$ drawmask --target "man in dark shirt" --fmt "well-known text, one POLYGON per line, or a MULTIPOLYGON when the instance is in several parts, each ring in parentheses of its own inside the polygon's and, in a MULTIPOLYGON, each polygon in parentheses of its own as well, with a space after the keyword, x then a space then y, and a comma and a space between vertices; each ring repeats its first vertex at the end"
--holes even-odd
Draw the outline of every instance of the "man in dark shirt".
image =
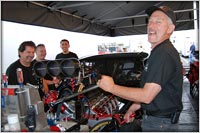
MULTIPOLYGON (((43 90, 45 94, 48 93, 49 90, 53 90, 56 89, 57 86, 54 85, 57 84, 60 82, 55 76, 54 78, 52 77, 48 74, 47 73, 43 79, 42 78, 43 84, 43 89, 45 90, 43 90)), ((37 62, 43 61, 47 59, 45 59, 47 53, 46 52, 46 48, 44 44, 38 44, 36 47, 36 49, 35 54, 36 52, 36 57, 33 61, 33 64, 37 62)))
POLYGON ((29 83, 35 85, 37 85, 37 82, 34 76, 33 75, 32 67, 33 65, 32 61, 34 57, 35 51, 35 47, 36 49, 35 43, 31 41, 26 41, 22 43, 21 44, 18 49, 18 53, 19 59, 13 63, 8 67, 6 71, 6 75, 8 76, 8 84, 11 85, 17 85, 18 83, 17 75, 16 70, 17 68, 21 68, 23 72, 23 80, 24 78, 23 84, 25 84, 29 83))
POLYGON ((56 59, 69 58, 77 58, 78 60, 78 56, 74 53, 70 51, 69 50, 70 45, 68 40, 64 39, 60 41, 60 46, 63 52, 56 55, 56 59))
POLYGON ((142 131, 163 131, 167 132, 172 131, 181 131, 181 129, 178 129, 176 124, 180 113, 183 107, 182 102, 182 88, 183 82, 182 71, 182 67, 179 54, 172 44, 169 39, 175 28, 176 23, 176 19, 175 15, 172 10, 168 7, 165 6, 159 7, 154 6, 147 9, 146 12, 150 17, 148 23, 147 30, 148 36, 148 40, 151 44, 152 51, 142 74, 141 83, 141 88, 133 88, 117 85, 116 85, 111 77, 107 76, 102 76, 102 79, 97 82, 97 85, 104 90, 118 96, 131 101, 135 101, 133 103, 127 111, 124 117, 129 122, 133 121, 133 118, 130 118, 131 114, 138 110, 142 108, 145 114, 142 120, 142 131))
MULTIPOLYGON (((60 81, 56 78, 51 77, 49 74, 47 74, 43 77, 45 78, 40 78, 39 76, 35 76, 39 79, 36 80, 38 80, 40 84, 39 85, 39 90, 40 98, 43 99, 45 95, 48 95, 48 93, 51 89, 52 90, 56 89, 57 86, 55 86, 56 83, 57 85, 60 81)), ((38 62, 40 62, 46 60, 45 58, 47 53, 46 52, 46 48, 44 44, 38 44, 36 47, 35 54, 36 52, 36 57, 33 61, 34 64, 38 62)), ((44 110, 45 112, 49 110, 49 106, 46 104, 44 104, 44 110)))

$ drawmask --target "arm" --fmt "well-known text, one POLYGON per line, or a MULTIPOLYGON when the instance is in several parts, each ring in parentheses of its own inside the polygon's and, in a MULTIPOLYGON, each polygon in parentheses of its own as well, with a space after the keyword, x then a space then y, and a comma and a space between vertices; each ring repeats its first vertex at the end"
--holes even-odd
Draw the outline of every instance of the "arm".
POLYGON ((125 115, 124 114, 124 119, 127 119, 127 123, 128 123, 134 120, 134 118, 130 119, 130 115, 134 113, 135 113, 135 111, 139 110, 141 108, 141 104, 139 103, 133 103, 129 108, 125 115))
POLYGON ((45 95, 49 90, 48 85, 50 85, 54 84, 56 88, 59 84, 60 82, 60 80, 58 78, 54 77, 53 80, 48 80, 43 78, 43 84, 45 95))
POLYGON ((57 84, 59 84, 60 80, 58 78, 54 77, 53 80, 45 80, 48 85, 57 84))
POLYGON ((46 81, 43 77, 42 81, 43 79, 42 84, 43 82, 43 90, 45 94, 48 93, 49 90, 47 80, 46 81))
POLYGON ((141 103, 145 103, 147 104, 151 102, 161 90, 161 86, 155 83, 146 83, 143 88, 134 88, 122 86, 116 85, 111 77, 107 76, 102 76, 102 79, 98 81, 97 85, 104 90, 122 98, 132 101, 141 103))

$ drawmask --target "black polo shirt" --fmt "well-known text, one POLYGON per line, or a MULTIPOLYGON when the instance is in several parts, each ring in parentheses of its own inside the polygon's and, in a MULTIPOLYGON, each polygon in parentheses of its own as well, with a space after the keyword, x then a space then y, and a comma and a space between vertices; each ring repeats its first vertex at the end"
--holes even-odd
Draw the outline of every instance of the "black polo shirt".
POLYGON ((70 58, 77 58, 78 60, 78 57, 75 53, 71 52, 70 52, 67 54, 60 53, 56 55, 56 59, 70 58))
POLYGON ((151 54, 147 62, 143 72, 141 82, 143 87, 145 83, 155 83, 160 85, 161 86, 161 90, 160 92, 150 104, 142 104, 142 107, 144 110, 153 112, 159 115, 165 115, 169 113, 173 112, 177 110, 182 110, 183 105, 182 104, 182 88, 183 82, 182 69, 182 65, 181 63, 179 54, 170 41, 168 39, 163 42, 155 47, 151 52, 151 54))
POLYGON ((21 64, 19 59, 13 63, 8 67, 6 71, 6 75, 8 76, 8 84, 11 85, 18 85, 18 82, 16 70, 17 68, 21 68, 23 72, 23 77, 24 81, 23 84, 25 84, 29 83, 35 85, 37 85, 37 81, 33 75, 32 67, 33 65, 32 63, 30 67, 26 67, 21 64))

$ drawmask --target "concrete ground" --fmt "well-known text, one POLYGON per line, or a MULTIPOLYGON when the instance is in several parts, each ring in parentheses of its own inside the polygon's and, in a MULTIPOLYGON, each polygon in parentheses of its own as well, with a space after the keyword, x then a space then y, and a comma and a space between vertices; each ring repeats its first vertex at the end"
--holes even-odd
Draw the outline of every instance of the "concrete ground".
MULTIPOLYGON (((187 78, 184 76, 183 93, 183 99, 182 97, 183 105, 183 110, 180 116, 179 121, 179 127, 180 131, 191 132, 199 132, 199 99, 195 99, 191 97, 190 92, 190 84, 187 78)), ((181 57, 181 60, 186 71, 186 75, 187 74, 190 68, 189 64, 189 58, 185 58, 181 57)))
POLYGON ((198 132, 199 130, 199 99, 195 99, 191 97, 189 90, 190 86, 188 81, 185 77, 184 79, 183 92, 183 99, 182 97, 183 105, 183 110, 180 116, 179 121, 179 127, 177 127, 181 130, 179 131, 188 132, 198 132))

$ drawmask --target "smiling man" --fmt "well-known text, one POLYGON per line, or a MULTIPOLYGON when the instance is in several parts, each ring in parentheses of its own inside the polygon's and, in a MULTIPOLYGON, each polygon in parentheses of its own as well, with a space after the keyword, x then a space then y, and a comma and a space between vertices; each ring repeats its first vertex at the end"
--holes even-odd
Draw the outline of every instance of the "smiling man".
POLYGON ((66 39, 64 39, 60 41, 60 47, 62 50, 62 52, 56 55, 56 59, 71 58, 77 58, 78 60, 78 58, 77 54, 73 53, 74 52, 69 51, 70 45, 69 41, 66 39))
MULTIPOLYGON (((147 27, 148 36, 148 40, 151 44, 151 48, 152 48, 150 56, 147 62, 144 70, 142 74, 141 83, 141 88, 128 87, 122 86, 115 84, 112 78, 108 76, 102 76, 102 79, 97 82, 97 85, 104 90, 118 96, 128 100, 133 101, 133 103, 127 111, 124 117, 129 122, 133 121, 133 118, 130 119, 131 114, 140 109, 144 110, 144 116, 142 120, 142 131, 161 131, 169 132, 172 131, 182 131, 178 127, 177 123, 179 118, 180 113, 183 107, 182 102, 182 90, 183 80, 182 71, 182 67, 179 55, 177 51, 169 39, 175 28, 176 22, 176 18, 173 10, 166 6, 158 7, 154 6, 147 9, 146 12, 150 17, 147 27)), ((127 127, 127 131, 129 131, 127 127)))
POLYGON ((32 61, 34 57, 35 53, 35 50, 36 46, 34 42, 30 41, 26 41, 22 43, 21 44, 18 49, 18 53, 19 59, 13 63, 8 67, 6 71, 6 75, 8 76, 8 84, 11 85, 17 85, 18 83, 17 75, 16 72, 17 68, 21 68, 23 72, 23 80, 24 78, 23 84, 29 83, 35 85, 37 85, 37 81, 36 81, 34 76, 33 75, 32 67, 33 65, 32 61))

